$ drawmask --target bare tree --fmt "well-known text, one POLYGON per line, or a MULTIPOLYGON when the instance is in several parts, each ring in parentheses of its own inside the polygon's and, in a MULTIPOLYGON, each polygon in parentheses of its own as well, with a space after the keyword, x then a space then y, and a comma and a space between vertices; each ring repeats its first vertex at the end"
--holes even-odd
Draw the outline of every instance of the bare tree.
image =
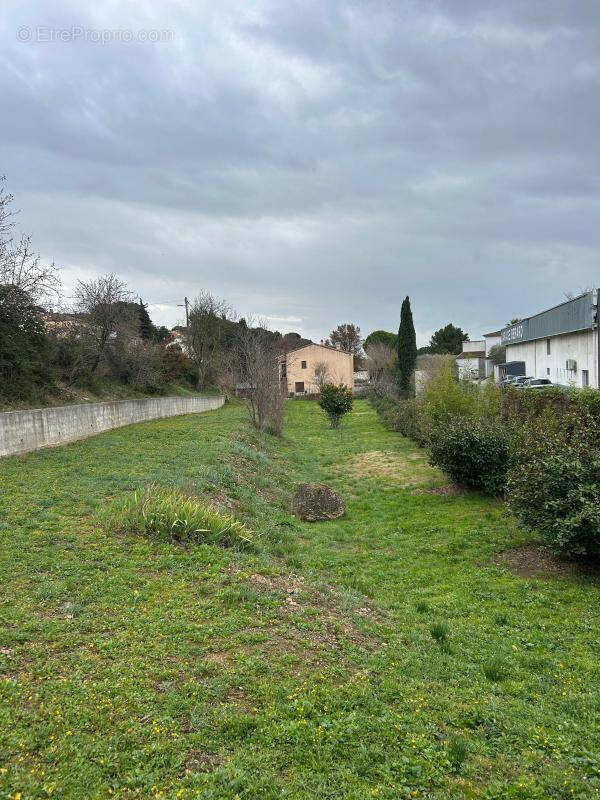
POLYGON ((276 340, 265 327, 238 326, 235 348, 238 379, 245 400, 252 425, 260 432, 268 432, 278 436, 282 436, 285 396, 285 390, 280 381, 279 362, 281 350, 276 340))
POLYGON ((32 250, 30 237, 22 236, 16 243, 12 237, 12 231, 16 214, 12 209, 13 196, 4 189, 5 176, 0 176, 0 285, 14 287, 27 294, 32 301, 38 302, 43 298, 58 292, 60 282, 57 269, 54 263, 47 265, 41 263, 41 257, 32 250))
POLYGON ((17 243, 11 242, 0 252, 0 284, 14 286, 25 292, 35 301, 39 301, 53 294, 57 294, 61 283, 55 263, 45 264, 41 263, 41 256, 32 250, 30 237, 23 235, 17 243))
POLYGON ((230 306, 224 301, 207 292, 202 292, 194 301, 189 312, 189 323, 185 332, 185 338, 189 354, 198 371, 197 390, 201 391, 206 387, 209 377, 216 372, 220 355, 223 349, 224 322, 231 318, 232 314, 230 306))
POLYGON ((125 327, 132 330, 133 317, 126 304, 133 302, 133 295, 126 289, 126 285, 112 273, 88 282, 79 281, 75 293, 75 308, 78 313, 84 316, 87 321, 86 332, 91 340, 91 350, 92 354, 91 373, 95 373, 101 363, 107 356, 110 344, 117 337, 117 333, 125 327))
POLYGON ((327 363, 322 361, 316 363, 314 369, 314 375, 315 383, 320 393, 321 389, 324 384, 332 382, 329 367, 327 363))
POLYGON ((13 201, 13 196, 5 190, 3 183, 5 182, 6 178, 3 174, 0 178, 0 256, 10 241, 10 232, 14 224, 13 218, 16 213, 10 209, 13 201))
POLYGON ((573 291, 565 291, 564 295, 567 300, 572 300, 577 298, 594 290, 592 286, 587 286, 573 291))
POLYGON ((370 345, 367 354, 367 366, 369 373, 371 390, 375 396, 380 397, 387 395, 395 395, 397 382, 395 377, 396 357, 397 359, 395 348, 382 342, 370 345))

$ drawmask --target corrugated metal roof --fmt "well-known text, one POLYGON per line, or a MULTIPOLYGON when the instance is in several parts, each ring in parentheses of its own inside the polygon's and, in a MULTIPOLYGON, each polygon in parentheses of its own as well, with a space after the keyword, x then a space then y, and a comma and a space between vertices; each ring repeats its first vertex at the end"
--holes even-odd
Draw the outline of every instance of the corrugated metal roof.
POLYGON ((514 343, 528 341, 592 328, 596 320, 596 306, 597 298, 596 289, 557 306, 525 319, 518 323, 507 327, 502 330, 502 343, 509 345, 514 343))

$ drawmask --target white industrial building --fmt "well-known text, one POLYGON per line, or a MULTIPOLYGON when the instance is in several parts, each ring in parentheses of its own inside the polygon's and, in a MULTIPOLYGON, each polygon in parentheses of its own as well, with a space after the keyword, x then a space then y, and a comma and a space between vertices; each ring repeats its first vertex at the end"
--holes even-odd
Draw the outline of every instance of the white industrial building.
POLYGON ((506 363, 499 366, 499 378, 508 374, 525 375, 537 378, 549 378, 553 383, 569 386, 599 388, 600 370, 599 362, 600 354, 598 303, 599 290, 591 290, 580 296, 502 329, 502 342, 506 347, 506 363))

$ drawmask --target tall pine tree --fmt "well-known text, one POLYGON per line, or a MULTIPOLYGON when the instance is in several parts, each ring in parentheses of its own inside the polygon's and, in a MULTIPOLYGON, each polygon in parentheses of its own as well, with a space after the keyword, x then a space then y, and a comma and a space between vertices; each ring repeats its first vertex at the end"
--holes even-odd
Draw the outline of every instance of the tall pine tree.
POLYGON ((397 345, 398 357, 398 378, 399 388, 402 395, 407 396, 410 394, 412 377, 414 373, 417 358, 416 335, 413 320, 409 297, 407 296, 402 304, 400 322, 397 345))
POLYGON ((153 340, 156 334, 156 328, 152 322, 147 310, 147 304, 146 306, 140 298, 139 305, 139 309, 138 313, 139 319, 139 329, 141 338, 146 341, 153 340))

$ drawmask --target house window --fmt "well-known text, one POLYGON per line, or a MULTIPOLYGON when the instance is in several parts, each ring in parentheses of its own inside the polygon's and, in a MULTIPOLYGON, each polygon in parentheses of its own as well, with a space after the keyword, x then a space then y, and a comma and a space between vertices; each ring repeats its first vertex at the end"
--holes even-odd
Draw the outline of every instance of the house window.
POLYGON ((548 338, 546 340, 546 349, 547 355, 550 355, 551 353, 551 340, 552 339, 548 338))
POLYGON ((287 377, 287 366, 286 362, 282 362, 281 365, 281 377, 282 379, 287 377))
POLYGON ((295 393, 300 394, 304 393, 305 390, 304 386, 305 386, 304 382, 295 382, 295 393))
POLYGON ((301 367, 302 369, 306 369, 307 367, 307 363, 304 359, 302 362, 301 360, 301 367))
POLYGON ((547 367, 547 374, 549 377, 550 373, 550 369, 551 368, 547 367))
POLYGON ((588 387, 589 385, 589 371, 587 370, 582 370, 582 386, 584 387, 588 387))

